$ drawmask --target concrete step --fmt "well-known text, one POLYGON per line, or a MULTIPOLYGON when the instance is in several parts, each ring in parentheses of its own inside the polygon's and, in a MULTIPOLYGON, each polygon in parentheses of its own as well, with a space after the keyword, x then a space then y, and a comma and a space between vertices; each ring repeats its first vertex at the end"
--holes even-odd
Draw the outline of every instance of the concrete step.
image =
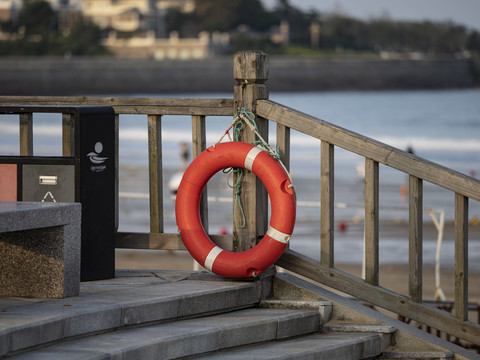
MULTIPOLYGON (((322 324, 320 333, 263 344, 259 344, 221 351, 194 358, 198 359, 222 359, 227 358, 232 360, 263 359, 317 359, 321 360, 340 359, 366 359, 379 356, 390 345, 392 337, 396 329, 389 326, 375 325, 341 324, 322 324)), ((294 301, 270 302, 261 302, 261 306, 270 307, 286 306, 293 307, 312 307, 316 302, 302 302, 294 301)))
POLYGON ((300 310, 252 308, 199 318, 134 328, 122 329, 112 332, 75 339, 13 356, 8 359, 17 360, 67 359, 72 360, 81 359, 85 360, 92 359, 174 359, 208 353, 228 348, 237 347, 249 344, 262 343, 289 338, 316 332, 320 327, 320 315, 318 310, 300 310))
POLYGON ((271 342, 266 344, 259 344, 241 348, 221 351, 213 354, 207 354, 203 356, 195 357, 196 360, 217 359, 241 360, 254 359, 258 360, 269 359, 281 360, 308 359, 323 360, 340 359, 344 360, 355 359, 367 359, 379 356, 385 348, 384 344, 389 341, 390 336, 379 333, 339 333, 334 332, 330 333, 318 333, 289 340, 271 342))
POLYGON ((152 322, 162 322, 226 312, 253 306, 259 303, 261 296, 261 285, 256 282, 224 281, 213 275, 190 272, 120 272, 115 279, 81 283, 80 296, 57 299, 0 298, 0 357, 15 352, 53 342, 94 333, 109 331, 119 328, 152 322))
POLYGON ((454 353, 447 351, 385 351, 379 359, 384 360, 392 360, 396 359, 396 360, 400 359, 405 360, 454 360, 454 353))

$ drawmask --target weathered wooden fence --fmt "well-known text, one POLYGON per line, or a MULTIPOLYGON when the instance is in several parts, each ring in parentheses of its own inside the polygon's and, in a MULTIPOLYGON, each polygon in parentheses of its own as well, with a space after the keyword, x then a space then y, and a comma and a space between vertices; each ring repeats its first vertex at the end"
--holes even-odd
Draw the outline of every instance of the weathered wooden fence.
MULTIPOLYGON (((321 202, 320 231, 321 253, 319 263, 288 249, 276 265, 405 317, 473 343, 480 339, 480 325, 468 322, 468 200, 480 201, 480 181, 474 179, 403 151, 268 100, 268 89, 265 83, 268 78, 268 59, 264 53, 251 51, 234 54, 234 77, 237 81, 233 99, 184 99, 61 97, 34 97, 0 96, 0 105, 108 105, 114 107, 116 114, 148 114, 149 179, 150 183, 150 233, 117 233, 117 248, 154 249, 184 249, 179 234, 164 232, 162 184, 162 146, 161 141, 162 115, 190 115, 192 119, 192 144, 194 157, 206 148, 206 116, 232 116, 243 107, 257 115, 256 121, 262 137, 267 138, 269 122, 276 124, 277 143, 283 162, 288 169, 290 161, 290 129, 295 130, 318 139, 321 147, 321 202), (424 180, 455 193, 455 315, 451 314, 424 303, 422 296, 422 263, 423 185, 424 180), (335 146, 365 157, 365 280, 335 268, 334 253, 334 176, 335 146), (409 297, 395 293, 379 285, 379 163, 409 175, 409 297)), ((242 186, 249 189, 241 194, 247 217, 245 230, 234 227, 234 236, 210 234, 212 238, 220 247, 241 251, 251 248, 266 231, 268 223, 268 201, 265 189, 253 173, 247 172, 242 186)), ((33 155, 32 114, 25 114, 20 117, 20 155, 33 155)), ((63 150, 65 157, 72 152, 71 122, 66 114, 63 118, 63 150)), ((201 218, 208 233, 207 194, 205 190, 200 207, 201 218)), ((253 134, 246 129, 240 140, 252 143, 253 134)), ((295 242, 295 232, 291 238, 295 242)))

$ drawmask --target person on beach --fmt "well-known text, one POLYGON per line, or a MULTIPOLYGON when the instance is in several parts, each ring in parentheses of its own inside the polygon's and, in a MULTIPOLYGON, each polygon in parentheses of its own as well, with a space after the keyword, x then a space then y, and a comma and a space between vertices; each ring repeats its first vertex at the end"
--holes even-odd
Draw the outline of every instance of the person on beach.
POLYGON ((176 195, 178 188, 184 173, 188 166, 190 156, 189 145, 185 142, 181 142, 179 152, 180 157, 179 166, 179 171, 174 174, 170 179, 168 183, 168 187, 172 195, 176 195))
POLYGON ((180 144, 180 171, 185 171, 188 165, 188 162, 190 155, 188 144, 185 142, 184 142, 180 144))

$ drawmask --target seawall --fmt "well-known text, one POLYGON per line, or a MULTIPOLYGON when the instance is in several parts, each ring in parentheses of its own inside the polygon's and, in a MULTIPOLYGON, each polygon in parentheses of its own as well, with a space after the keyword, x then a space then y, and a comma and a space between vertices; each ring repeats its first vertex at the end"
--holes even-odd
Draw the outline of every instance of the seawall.
MULTIPOLYGON (((109 95, 220 92, 231 92, 235 83, 233 79, 233 66, 231 57, 222 57, 200 61, 164 61, 103 58, 18 58, 0 57, 0 95, 109 95)), ((270 91, 311 91, 344 90, 417 89, 467 88, 478 86, 480 82, 479 68, 473 60, 465 59, 388 60, 332 59, 270 57, 270 79, 268 83, 270 91)))

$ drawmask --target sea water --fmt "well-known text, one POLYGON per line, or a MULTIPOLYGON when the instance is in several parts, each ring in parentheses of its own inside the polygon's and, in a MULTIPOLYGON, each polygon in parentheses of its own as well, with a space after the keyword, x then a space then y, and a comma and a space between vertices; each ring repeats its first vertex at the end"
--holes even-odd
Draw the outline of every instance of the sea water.
MULTIPOLYGON (((271 93, 269 99, 307 114, 403 150, 410 149, 419 156, 465 174, 478 178, 480 174, 480 90, 464 90, 337 92, 271 93)), ((148 176, 147 119, 146 115, 121 115, 119 122, 120 191, 122 195, 120 202, 119 231, 149 231, 148 176)), ((320 140, 292 130, 291 137, 291 171, 297 195, 297 219, 291 247, 315 258, 319 258, 320 140)), ((363 178, 364 158, 335 147, 335 257, 344 262, 360 262, 363 245, 363 178)), ((407 175, 380 164, 380 202, 381 262, 408 261, 408 206, 403 190, 408 180, 407 175)), ((166 232, 176 232, 174 212, 174 200, 167 188, 168 180, 181 169, 180 144, 191 144, 191 118, 187 116, 162 116, 162 160, 164 168, 164 215, 166 232)), ((227 175, 219 174, 210 181, 208 187, 209 196, 217 198, 209 202, 209 230, 213 233, 232 231, 232 203, 217 201, 231 198, 231 190, 226 183, 227 175)), ((34 114, 34 155, 61 155, 61 115, 34 114)), ((424 181, 424 222, 432 224, 428 209, 435 210, 437 219, 443 211, 447 224, 454 219, 454 194, 424 181)), ((0 155, 19 155, 18 117, 1 115, 0 120, 0 155)), ((232 117, 211 117, 207 118, 207 146, 213 145, 230 125, 232 117)), ((433 261, 437 236, 437 231, 425 231, 424 257, 426 262, 433 261)), ((470 237, 470 265, 480 267, 480 240, 476 238, 470 237)), ((231 98, 231 93, 214 94, 158 95, 158 97, 231 98)), ((453 251, 452 238, 445 234, 443 255, 450 264, 453 251)), ((469 219, 480 217, 480 203, 469 200, 469 219)), ((275 127, 272 123, 268 142, 275 146, 275 127)))

